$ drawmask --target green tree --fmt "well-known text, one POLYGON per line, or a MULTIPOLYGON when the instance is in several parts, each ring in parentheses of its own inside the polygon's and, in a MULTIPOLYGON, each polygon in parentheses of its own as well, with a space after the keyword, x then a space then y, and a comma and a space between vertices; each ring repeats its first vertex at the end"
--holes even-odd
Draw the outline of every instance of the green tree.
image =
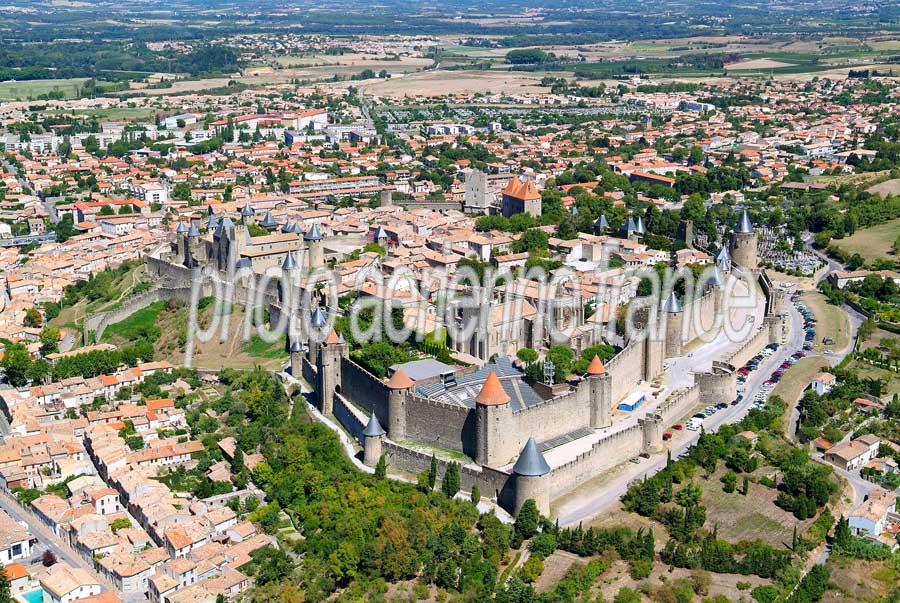
POLYGON ((236 446, 234 454, 231 461, 231 470, 232 474, 236 475, 242 473, 245 469, 243 452, 241 448, 236 446))
POLYGON ((641 603, 642 598, 639 592, 629 587, 624 587, 619 590, 614 599, 614 603, 641 603))
POLYGON ((262 586, 271 583, 280 581, 290 575, 293 569, 293 562, 289 556, 283 551, 277 548, 271 547, 264 547, 249 553, 252 560, 253 574, 257 583, 262 586))
POLYGON ((8 381, 13 387, 21 387, 25 385, 29 382, 29 370, 32 363, 30 355, 26 347, 22 344, 14 343, 6 346, 2 362, 0 362, 8 381))
POLYGON ((45 327, 41 332, 40 336, 41 348, 41 353, 45 356, 49 354, 58 352, 59 348, 60 330, 56 327, 45 327))
POLYGON ((533 537, 537 532, 540 519, 540 515, 534 498, 526 500, 516 517, 514 525, 515 530, 522 538, 527 539, 533 537))
POLYGON ((460 465, 455 462, 450 462, 447 466, 442 483, 442 491, 448 498, 452 498, 459 492, 460 486, 460 465))
POLYGON ((0 603, 13 603, 14 601, 11 594, 11 585, 4 569, 0 567, 0 603))
POLYGON ((471 495, 471 499, 472 503, 477 505, 481 499, 480 490, 477 483, 472 485, 471 495))
POLYGON ((733 493, 736 488, 737 477, 735 473, 729 470, 722 476, 721 480, 723 484, 723 488, 724 492, 729 493, 733 493))
POLYGON ((30 328, 35 328, 40 327, 43 323, 43 319, 41 313, 35 308, 29 308, 26 312, 23 322, 23 326, 30 328))
POLYGON ((537 351, 531 348, 520 348, 516 353, 517 358, 526 364, 531 364, 538 359, 538 355, 537 351))
POLYGON ((386 455, 382 454, 379 459, 376 465, 374 474, 377 479, 384 479, 386 476, 386 461, 385 456, 386 455))
POLYGON ((433 491, 437 480, 438 467, 436 458, 433 452, 430 464, 428 475, 428 479, 427 483, 428 485, 429 491, 433 491))

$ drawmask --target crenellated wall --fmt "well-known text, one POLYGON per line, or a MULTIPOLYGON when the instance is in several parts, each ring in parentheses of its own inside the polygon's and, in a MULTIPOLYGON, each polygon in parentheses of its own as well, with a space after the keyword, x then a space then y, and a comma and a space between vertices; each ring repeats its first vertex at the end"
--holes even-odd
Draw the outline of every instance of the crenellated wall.
POLYGON ((627 428, 611 434, 595 443, 590 449, 569 462, 554 468, 547 477, 547 486, 552 494, 553 499, 574 489, 605 471, 641 453, 643 444, 643 432, 640 425, 636 424, 627 428))
POLYGON ((656 414, 661 415, 664 427, 668 427, 677 422, 699 403, 701 391, 700 386, 696 384, 688 388, 683 388, 676 391, 669 395, 667 399, 657 407, 656 414))
POLYGON ((348 358, 341 358, 341 388, 340 393, 366 412, 370 413, 374 411, 380 423, 385 426, 389 425, 388 414, 388 402, 389 390, 384 382, 358 364, 348 358))
POLYGON ((761 329, 758 330, 738 348, 724 358, 725 362, 736 367, 740 367, 761 351, 765 346, 772 342, 770 335, 770 329, 768 324, 764 323, 761 329))
POLYGON ((614 406, 627 395, 643 380, 647 349, 649 339, 632 341, 614 357, 606 363, 607 371, 613 376, 612 383, 612 402, 614 406))
POLYGON ((411 394, 406 401, 406 426, 408 439, 429 443, 439 447, 463 452, 471 458, 475 458, 476 412, 472 409, 428 400, 411 394))
MULTIPOLYGON (((500 470, 469 464, 460 466, 461 490, 471 491, 472 485, 477 483, 483 496, 490 498, 496 498, 504 508, 508 508, 505 502, 510 495, 508 491, 512 486, 511 475, 500 470)), ((416 475, 426 471, 430 468, 432 455, 417 451, 387 440, 384 443, 384 451, 388 465, 416 475)), ((442 479, 449 461, 436 457, 439 477, 442 479)))
POLYGON ((711 288, 701 297, 693 300, 689 305, 684 308, 683 319, 682 342, 686 344, 703 335, 712 331, 716 327, 717 309, 717 298, 720 294, 719 289, 711 288))

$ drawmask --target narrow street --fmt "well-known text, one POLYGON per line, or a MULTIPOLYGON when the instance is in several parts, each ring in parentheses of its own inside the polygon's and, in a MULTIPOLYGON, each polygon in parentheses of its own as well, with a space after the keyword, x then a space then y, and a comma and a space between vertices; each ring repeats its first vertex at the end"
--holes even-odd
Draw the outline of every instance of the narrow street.
POLYGON ((63 561, 72 566, 83 568, 99 580, 107 588, 115 590, 114 586, 104 578, 95 572, 92 565, 79 555, 30 512, 21 506, 18 502, 5 492, 0 491, 0 507, 17 522, 26 524, 31 533, 38 541, 35 554, 31 557, 39 561, 42 547, 51 550, 58 560, 63 561))

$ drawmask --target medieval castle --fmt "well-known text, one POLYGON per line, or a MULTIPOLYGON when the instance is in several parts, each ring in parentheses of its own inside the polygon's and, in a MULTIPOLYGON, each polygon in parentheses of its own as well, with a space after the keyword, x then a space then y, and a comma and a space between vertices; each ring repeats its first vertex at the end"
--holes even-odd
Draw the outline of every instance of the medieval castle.
MULTIPOLYGON (((764 273, 757 272, 756 235, 745 210, 716 260, 715 278, 705 284, 702 296, 683 302, 672 292, 651 316, 643 335, 619 342, 617 354, 605 363, 595 356, 584 373, 561 384, 530 383, 510 356, 517 346, 546 350, 550 344, 547 326, 554 320, 572 324, 570 346, 580 350, 601 341, 586 328, 579 296, 568 313, 535 308, 507 319, 516 323, 511 342, 495 338, 499 313, 487 312, 488 320, 468 341, 449 341, 451 349, 478 361, 462 368, 427 358, 391 367, 389 378, 381 380, 352 359, 348 343, 334 331, 324 332, 327 315, 322 305, 309 317, 290 316, 288 321, 306 324, 306 335, 296 328, 289 343, 291 375, 312 385, 320 412, 338 421, 360 441, 364 463, 373 467, 384 454, 388 464, 416 474, 428 468, 433 450, 443 467, 449 458, 467 458, 460 471, 464 490, 477 483, 481 492, 514 514, 527 499, 535 499, 541 512, 549 514, 551 501, 631 457, 661 450, 663 431, 700 404, 735 399, 735 368, 767 344, 782 340, 781 300, 764 273), (753 271, 766 300, 764 320, 744 342, 739 342, 707 372, 692 375, 693 384, 676 388, 667 383, 664 360, 682 356, 685 348, 712 328, 702 322, 723 312, 725 283, 732 270, 753 271)), ((257 224, 253 209, 245 207, 235 219, 212 214, 179 227, 171 253, 148 260, 148 269, 164 287, 187 288, 205 265, 224 273, 231 262, 258 277, 268 268, 280 266, 290 277, 293 291, 285 291, 274 279, 264 294, 271 321, 276 322, 290 306, 285 299, 316 286, 309 275, 358 241, 336 234, 326 237, 315 223, 305 230, 289 222, 279 226, 268 212, 257 224), (250 235, 250 223, 266 230, 267 234, 250 235)), ((369 235, 382 244, 387 236, 379 226, 369 235)), ((494 308, 513 301, 501 297, 484 301, 494 308)), ((628 238, 638 237, 640 228, 634 223, 627 233, 628 238)), ((250 302, 250 297, 237 291, 236 299, 250 302)))

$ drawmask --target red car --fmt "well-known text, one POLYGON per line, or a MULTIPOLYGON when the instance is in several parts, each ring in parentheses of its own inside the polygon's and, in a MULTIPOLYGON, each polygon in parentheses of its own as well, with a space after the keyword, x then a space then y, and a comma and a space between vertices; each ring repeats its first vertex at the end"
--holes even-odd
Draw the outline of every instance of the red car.
POLYGON ((681 430, 683 429, 683 425, 681 423, 677 423, 672 426, 674 430, 681 430))
POLYGON ((665 441, 667 441, 671 439, 673 435, 671 432, 664 432, 662 436, 662 440, 665 441))

